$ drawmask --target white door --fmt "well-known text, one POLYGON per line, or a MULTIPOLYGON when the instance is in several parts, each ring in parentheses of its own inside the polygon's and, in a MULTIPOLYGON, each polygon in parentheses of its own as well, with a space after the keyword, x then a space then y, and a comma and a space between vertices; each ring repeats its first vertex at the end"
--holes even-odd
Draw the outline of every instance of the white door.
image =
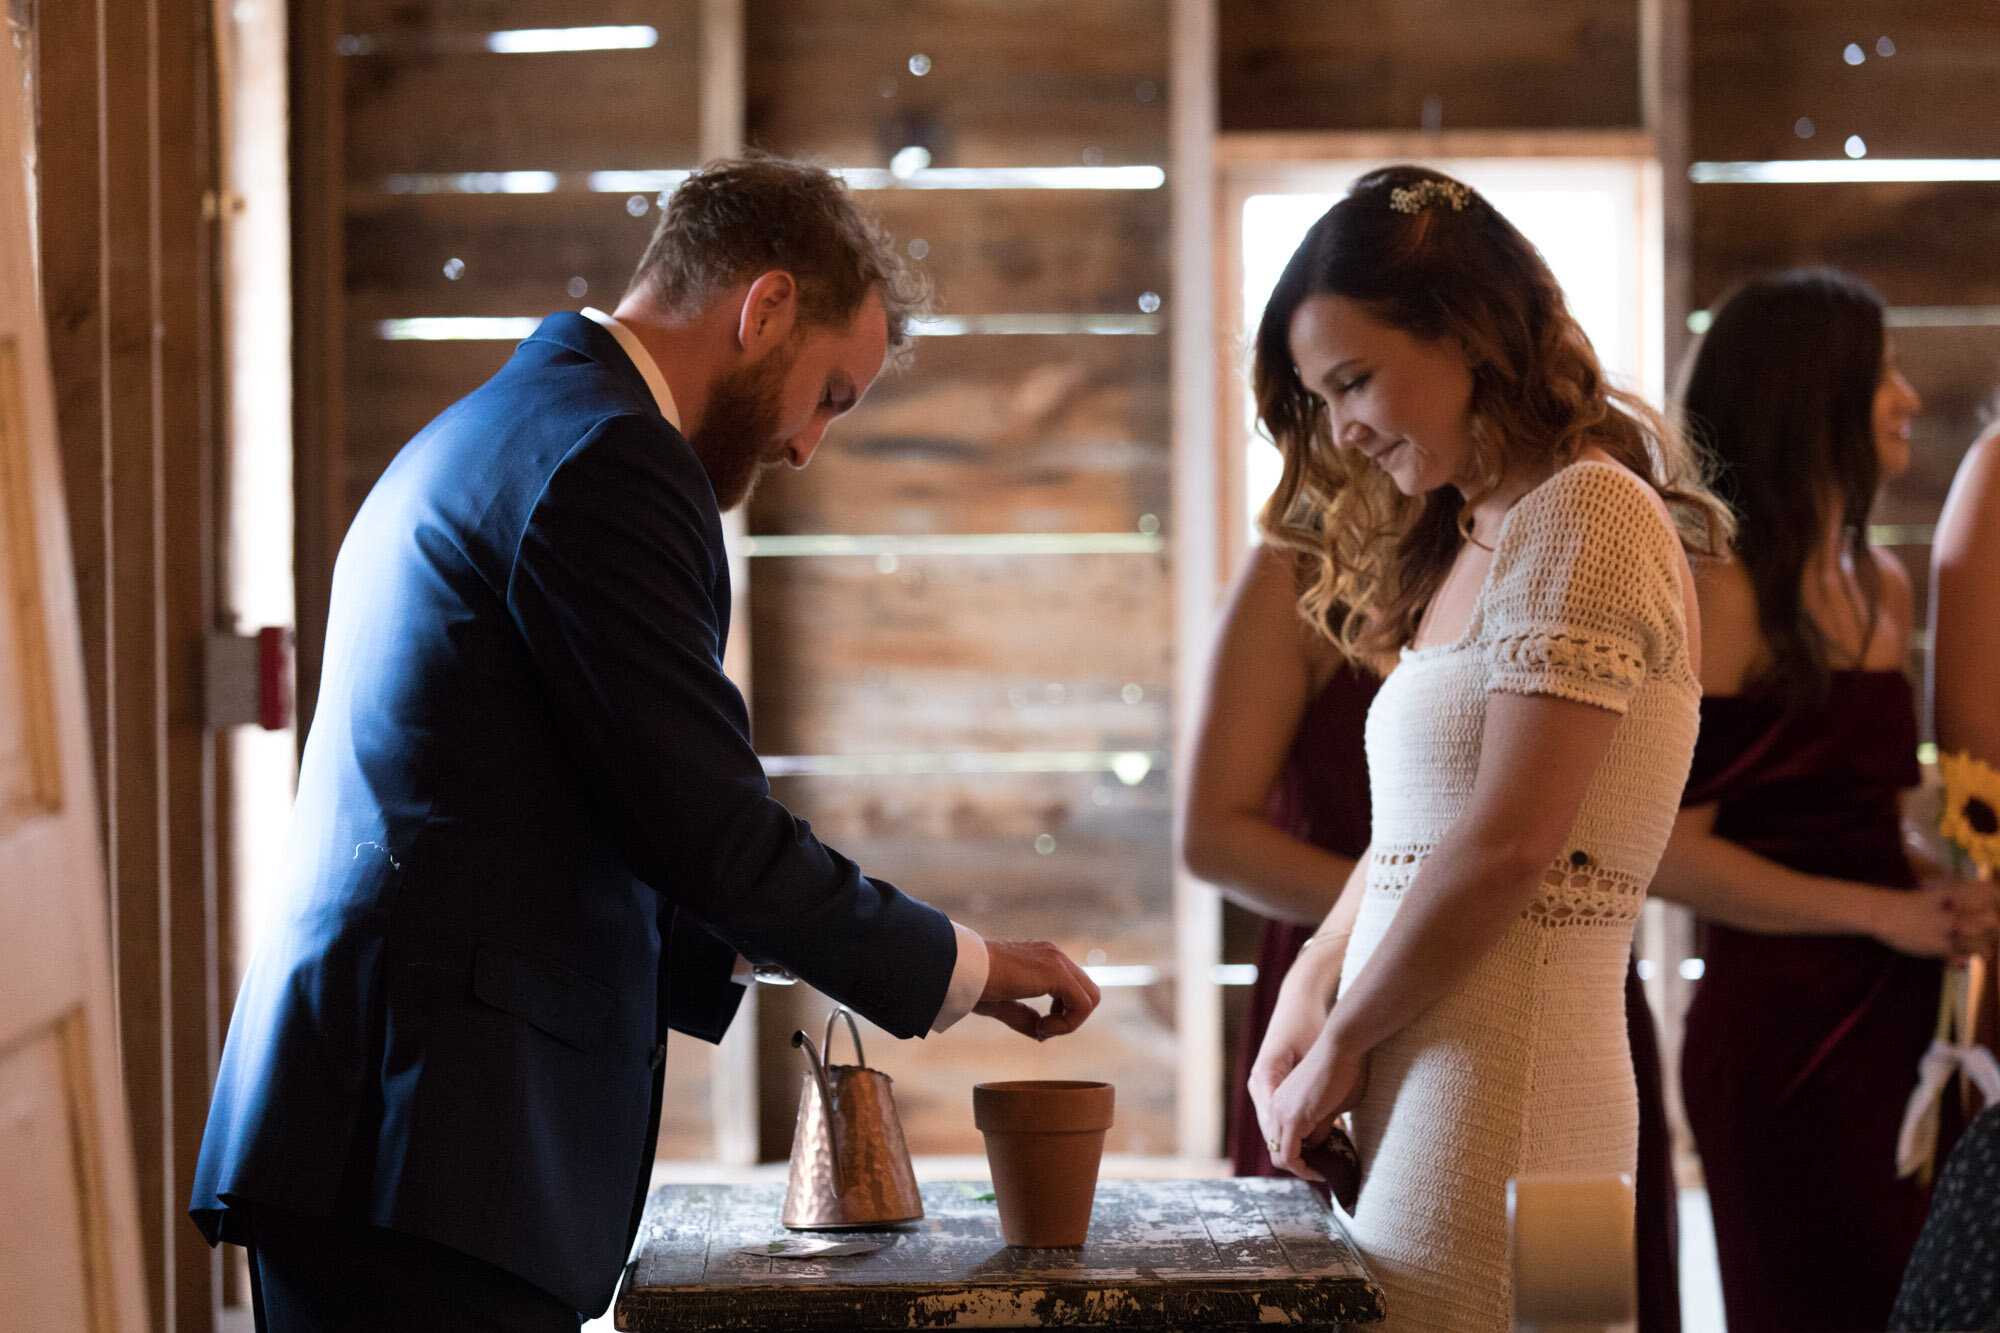
POLYGON ((0 33, 0 1329, 140 1333, 146 1322, 130 1150, 120 1083, 110 977, 104 878, 97 838, 77 624, 45 347, 33 268, 19 56, 0 33))

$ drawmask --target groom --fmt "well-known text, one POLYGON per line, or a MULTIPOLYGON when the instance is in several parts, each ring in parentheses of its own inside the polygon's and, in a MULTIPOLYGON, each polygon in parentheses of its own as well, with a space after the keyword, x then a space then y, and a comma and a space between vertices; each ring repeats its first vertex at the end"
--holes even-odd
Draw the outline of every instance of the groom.
POLYGON ((770 797, 739 695, 720 669, 730 599, 719 512, 742 502, 765 467, 807 465, 830 422, 855 406, 889 358, 905 353, 915 288, 886 235, 827 173, 773 158, 712 164, 674 193, 617 312, 550 315, 493 379, 445 412, 399 453, 356 516, 336 563, 319 708, 307 743, 275 912, 237 998, 197 1169, 190 1211, 207 1237, 248 1246, 260 1330, 571 1329, 607 1304, 633 1238, 658 1128, 667 1028, 715 1042, 731 1021, 752 961, 781 965, 901 1038, 943 1030, 974 1009, 1038 1038, 1073 1030, 1098 1003, 1096 987, 1051 944, 989 941, 856 868, 770 797), (1022 1001, 1053 996, 1046 1017, 1022 1001))

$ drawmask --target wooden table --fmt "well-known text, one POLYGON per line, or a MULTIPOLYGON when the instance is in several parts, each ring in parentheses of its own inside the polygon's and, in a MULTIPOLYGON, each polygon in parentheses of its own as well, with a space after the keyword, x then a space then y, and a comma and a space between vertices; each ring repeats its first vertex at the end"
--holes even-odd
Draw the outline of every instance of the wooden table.
POLYGON ((925 1218, 889 1232, 790 1233, 779 1225, 784 1185, 663 1185, 648 1198, 635 1259, 628 1265, 615 1306, 615 1325, 622 1330, 912 1329, 1080 1327, 1129 1330, 1330 1329, 1381 1320, 1384 1301, 1340 1223, 1301 1182, 1285 1178, 1099 1182, 1088 1243, 1079 1250, 1006 1248, 988 1184, 951 1182, 922 1185, 925 1218), (802 1235, 889 1241, 874 1254, 808 1260, 774 1258, 742 1251, 802 1235))

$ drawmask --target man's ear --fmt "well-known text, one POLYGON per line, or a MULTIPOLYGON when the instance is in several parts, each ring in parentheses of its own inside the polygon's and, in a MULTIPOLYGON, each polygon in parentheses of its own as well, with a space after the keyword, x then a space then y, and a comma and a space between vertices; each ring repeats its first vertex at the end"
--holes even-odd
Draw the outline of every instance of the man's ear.
POLYGON ((796 282, 792 275, 782 270, 773 270, 760 275, 748 287, 739 314, 737 336, 740 347, 753 360, 760 358, 768 348, 789 341, 796 325, 798 314, 798 296, 796 282))

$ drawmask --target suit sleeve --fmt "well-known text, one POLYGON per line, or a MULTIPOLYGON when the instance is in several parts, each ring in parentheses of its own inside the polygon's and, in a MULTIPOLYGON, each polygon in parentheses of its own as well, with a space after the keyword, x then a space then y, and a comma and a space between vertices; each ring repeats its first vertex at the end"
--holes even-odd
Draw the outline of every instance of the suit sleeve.
POLYGON ((899 1037, 926 1033, 945 999, 958 947, 945 915, 860 872, 773 799, 748 737, 748 711, 720 665, 725 627, 718 603, 728 587, 719 522, 706 478, 682 437, 640 417, 620 415, 597 426, 558 465, 525 523, 509 580, 508 606, 549 689, 567 734, 634 872, 686 916, 754 960, 778 963, 899 1037))

